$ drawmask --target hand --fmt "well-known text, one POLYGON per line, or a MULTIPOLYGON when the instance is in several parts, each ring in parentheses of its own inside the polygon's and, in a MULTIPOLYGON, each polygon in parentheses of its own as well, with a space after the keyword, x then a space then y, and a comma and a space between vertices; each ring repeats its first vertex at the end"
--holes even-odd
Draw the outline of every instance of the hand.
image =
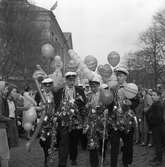
POLYGON ((29 153, 31 150, 31 142, 27 142, 26 145, 26 149, 29 153))

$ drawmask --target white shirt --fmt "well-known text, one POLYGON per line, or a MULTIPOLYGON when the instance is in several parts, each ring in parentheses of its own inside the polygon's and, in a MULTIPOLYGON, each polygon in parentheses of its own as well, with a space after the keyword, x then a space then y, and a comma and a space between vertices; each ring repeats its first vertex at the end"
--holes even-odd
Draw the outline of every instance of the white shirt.
POLYGON ((68 100, 72 100, 70 101, 74 100, 75 96, 75 88, 73 87, 74 88, 69 88, 67 85, 65 88, 65 98, 68 100))
POLYGON ((9 112, 9 117, 11 118, 15 118, 15 108, 16 110, 14 102, 9 100, 6 102, 8 102, 9 112))

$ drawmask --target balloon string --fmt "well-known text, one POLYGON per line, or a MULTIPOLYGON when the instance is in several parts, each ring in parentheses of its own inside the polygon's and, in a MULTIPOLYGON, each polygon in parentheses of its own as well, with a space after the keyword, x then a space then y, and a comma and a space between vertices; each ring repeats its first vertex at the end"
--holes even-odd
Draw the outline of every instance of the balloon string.
POLYGON ((106 126, 106 118, 108 110, 106 109, 104 112, 104 126, 103 135, 102 146, 102 150, 101 163, 101 167, 103 167, 104 156, 104 152, 105 148, 104 150, 105 146, 104 148, 105 144, 105 140, 106 126))

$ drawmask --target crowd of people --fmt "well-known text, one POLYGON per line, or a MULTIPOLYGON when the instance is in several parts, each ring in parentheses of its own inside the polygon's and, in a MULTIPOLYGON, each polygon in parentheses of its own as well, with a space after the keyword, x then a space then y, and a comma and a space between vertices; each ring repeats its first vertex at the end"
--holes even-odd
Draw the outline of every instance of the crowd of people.
POLYGON ((111 167, 117 167, 118 163, 118 156, 121 150, 123 155, 122 160, 123 166, 127 167, 133 163, 133 148, 134 144, 138 144, 144 147, 153 147, 155 151, 155 156, 149 163, 156 166, 161 164, 163 159, 163 153, 165 145, 165 115, 164 108, 165 102, 163 89, 152 90, 152 89, 139 88, 139 90, 135 97, 131 98, 127 98, 124 94, 124 88, 127 83, 126 81, 129 74, 127 69, 118 67, 115 71, 117 77, 118 85, 114 88, 110 88, 105 84, 101 84, 98 78, 94 78, 83 85, 76 85, 77 72, 65 72, 65 85, 56 91, 53 87, 53 80, 50 78, 43 79, 40 86, 40 90, 33 90, 27 85, 23 93, 20 93, 18 88, 14 85, 0 80, 0 157, 1 167, 8 167, 8 163, 10 158, 10 149, 19 145, 19 137, 25 137, 27 140, 27 149, 31 151, 31 146, 36 138, 39 138, 39 142, 43 150, 45 157, 45 167, 53 165, 55 156, 55 152, 58 152, 58 167, 67 167, 68 155, 71 161, 71 165, 75 166, 78 165, 77 159, 79 150, 78 148, 79 142, 84 151, 89 150, 89 162, 91 167, 97 167, 104 164, 107 149, 110 145, 110 151, 111 167), (37 118, 30 130, 24 130, 24 125, 26 121, 26 112, 32 107, 36 107, 37 118), (108 102, 106 99, 108 96, 108 102))

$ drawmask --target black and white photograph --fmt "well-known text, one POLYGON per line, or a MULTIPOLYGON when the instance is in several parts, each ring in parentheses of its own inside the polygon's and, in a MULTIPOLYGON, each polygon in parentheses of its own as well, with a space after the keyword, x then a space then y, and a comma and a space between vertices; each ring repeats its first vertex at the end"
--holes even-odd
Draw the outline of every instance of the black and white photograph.
POLYGON ((165 167, 165 162, 165 0, 0 0, 0 167, 165 167))

